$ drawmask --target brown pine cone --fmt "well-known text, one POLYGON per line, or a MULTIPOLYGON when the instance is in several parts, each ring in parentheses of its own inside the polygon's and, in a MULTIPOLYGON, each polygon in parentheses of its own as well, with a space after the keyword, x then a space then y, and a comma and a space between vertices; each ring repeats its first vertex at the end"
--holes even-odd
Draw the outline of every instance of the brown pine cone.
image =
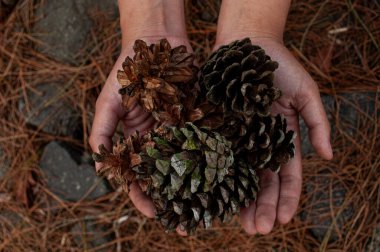
POLYGON ((233 148, 236 158, 243 158, 249 162, 254 168, 261 169, 268 168, 275 172, 278 172, 281 166, 287 163, 295 154, 295 149, 294 140, 297 134, 293 131, 287 131, 287 125, 286 120, 282 115, 262 117, 255 115, 252 119, 252 123, 245 129, 239 132, 240 135, 234 135, 226 138, 233 142, 233 148))
POLYGON ((102 166, 98 172, 97 172, 99 176, 103 176, 109 178, 118 185, 121 185, 125 191, 129 191, 129 186, 135 179, 135 172, 132 171, 131 166, 135 165, 135 164, 140 162, 140 155, 137 154, 142 151, 144 147, 144 141, 147 141, 145 137, 141 138, 137 133, 132 135, 125 140, 122 137, 113 147, 112 152, 108 151, 103 144, 99 146, 99 153, 93 153, 92 156, 94 161, 102 163, 102 166))
POLYGON ((158 121, 168 125, 177 125, 181 122, 186 121, 185 114, 188 109, 192 109, 193 104, 199 90, 196 84, 197 69, 194 65, 194 54, 187 52, 186 46, 179 46, 172 49, 167 39, 161 39, 158 43, 148 46, 143 40, 136 40, 133 48, 135 52, 133 59, 128 56, 122 66, 124 71, 118 71, 118 79, 122 87, 119 92, 123 98, 123 104, 127 109, 130 105, 132 96, 146 111, 152 112, 153 117, 158 121))
POLYGON ((206 63, 201 69, 201 77, 200 82, 202 91, 210 102, 222 106, 225 112, 233 112, 248 117, 252 116, 256 113, 262 116, 268 116, 270 112, 270 108, 273 102, 281 96, 280 89, 273 87, 273 71, 278 68, 278 63, 272 60, 261 47, 252 44, 249 38, 238 41, 235 41, 228 45, 221 47, 211 55, 206 63))

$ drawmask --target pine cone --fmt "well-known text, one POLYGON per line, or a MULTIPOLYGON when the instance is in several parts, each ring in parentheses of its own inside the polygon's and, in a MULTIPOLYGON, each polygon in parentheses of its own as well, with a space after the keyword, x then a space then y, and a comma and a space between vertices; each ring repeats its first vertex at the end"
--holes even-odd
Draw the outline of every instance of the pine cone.
POLYGON ((161 136, 150 137, 154 140, 146 143, 146 153, 140 153, 141 162, 133 167, 141 188, 153 199, 156 209, 156 216, 167 230, 174 230, 178 225, 189 233, 193 232, 199 223, 203 223, 206 228, 210 226, 213 219, 218 216, 223 221, 233 213, 238 213, 241 206, 247 206, 250 200, 255 200, 258 189, 258 180, 254 169, 245 162, 234 162, 233 155, 230 147, 231 143, 217 133, 199 129, 191 123, 187 123, 185 128, 167 128, 158 134, 161 136))
POLYGON ((196 83, 196 74, 198 70, 194 65, 194 55, 187 52, 186 46, 179 46, 172 49, 169 43, 166 39, 161 39, 159 43, 148 45, 142 40, 136 40, 133 48, 135 53, 133 60, 128 56, 122 66, 124 71, 118 71, 118 80, 122 87, 119 91, 123 98, 123 104, 128 109, 133 101, 129 98, 133 97, 146 111, 152 112, 153 117, 158 121, 168 125, 176 125, 186 120, 183 115, 188 108, 192 108, 194 101, 197 96, 199 89, 196 83))
POLYGON ((94 161, 102 163, 102 167, 98 171, 98 176, 103 176, 109 178, 118 185, 121 185, 125 191, 128 191, 128 187, 135 179, 135 173, 129 168, 134 164, 139 162, 140 157, 137 153, 141 151, 144 146, 143 143, 143 138, 141 139, 137 133, 132 135, 125 140, 122 137, 113 147, 113 151, 111 152, 108 151, 103 144, 99 146, 99 153, 93 153, 92 156, 94 161))
POLYGON ((270 112, 270 108, 273 102, 281 96, 280 89, 273 87, 273 71, 278 68, 278 63, 272 60, 261 47, 252 44, 249 38, 238 41, 235 41, 228 45, 221 47, 211 55, 206 63, 201 70, 201 80, 200 80, 202 91, 207 97, 209 101, 217 105, 222 105, 224 111, 237 113, 249 118, 256 113, 262 116, 268 116, 270 112))
POLYGON ((228 140, 232 142, 232 149, 237 159, 243 159, 250 163, 256 169, 264 169, 268 168, 277 173, 281 166, 287 163, 290 159, 294 157, 295 149, 294 140, 297 134, 293 131, 287 131, 287 125, 286 120, 282 115, 261 117, 256 114, 252 117, 248 119, 234 114, 224 114, 223 123, 219 127, 213 128, 212 127, 216 122, 215 120, 221 116, 221 113, 217 113, 213 111, 196 123, 198 125, 207 126, 211 125, 211 128, 218 132, 228 140))
MULTIPOLYGON (((141 153, 141 164, 135 164, 133 169, 137 174, 137 179, 140 179, 140 185, 150 191, 151 187, 161 187, 162 193, 167 194, 168 199, 172 199, 183 185, 189 174, 196 173, 201 173, 205 176, 199 175, 188 181, 188 191, 192 187, 191 192, 195 192, 202 183, 202 190, 207 191, 211 190, 218 182, 220 183, 231 167, 233 162, 233 154, 230 148, 232 144, 223 137, 217 133, 204 131, 198 128, 191 123, 186 123, 184 128, 170 127, 162 127, 152 133, 148 138, 152 140, 146 143, 146 153, 141 153), (148 186, 142 185, 148 180, 148 186)), ((191 193, 186 191, 185 194, 191 193)))
POLYGON ((262 117, 255 115, 252 119, 252 123, 238 132, 234 132, 238 134, 227 137, 233 144, 232 148, 237 158, 241 158, 246 160, 254 167, 258 169, 268 168, 275 172, 278 172, 281 166, 287 163, 295 154, 295 146, 293 142, 296 136, 295 131, 287 131, 287 125, 286 120, 282 115, 262 117))

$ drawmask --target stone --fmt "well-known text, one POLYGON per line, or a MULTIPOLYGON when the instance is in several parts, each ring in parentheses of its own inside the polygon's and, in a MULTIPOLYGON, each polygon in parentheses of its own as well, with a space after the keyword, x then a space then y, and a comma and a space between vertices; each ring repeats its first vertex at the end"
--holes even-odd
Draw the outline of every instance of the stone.
MULTIPOLYGON (((340 125, 339 125, 341 129, 353 137, 357 135, 357 131, 361 129, 360 121, 361 113, 363 112, 371 118, 375 118, 375 113, 377 113, 377 116, 380 116, 380 110, 375 110, 376 97, 376 93, 366 92, 356 92, 354 93, 342 94, 339 98, 337 104, 337 108, 339 108, 340 125)), ((379 99, 379 97, 376 98, 379 99)))
POLYGON ((57 0, 49 0, 42 3, 37 10, 36 15, 36 22, 33 28, 33 32, 35 36, 42 43, 38 43, 37 48, 38 51, 58 61, 69 64, 75 64, 76 62, 75 58, 78 53, 85 45, 86 40, 91 31, 92 21, 88 13, 92 10, 98 9, 110 14, 110 17, 116 18, 117 14, 117 1, 115 0, 106 1, 86 0, 67 0, 63 1, 57 0))
MULTIPOLYGON (((80 247, 85 247, 88 249, 92 249, 96 247, 100 246, 113 240, 114 236, 112 231, 110 225, 100 223, 96 223, 95 221, 90 218, 86 218, 86 215, 84 218, 85 220, 81 222, 76 224, 71 228, 70 232, 73 238, 75 243, 80 247)), ((107 248, 96 250, 97 251, 109 251, 110 247, 105 247, 107 248)))
POLYGON ((27 91, 27 97, 28 107, 26 106, 27 102, 23 99, 20 99, 18 104, 19 110, 24 117, 26 123, 36 128, 40 128, 44 132, 54 135, 58 135, 75 137, 79 134, 81 129, 80 126, 81 121, 79 112, 74 110, 74 106, 61 97, 64 93, 64 86, 58 83, 44 83, 36 86, 33 91, 27 91))
POLYGON ((347 191, 341 181, 334 179, 334 177, 328 169, 326 169, 313 178, 314 181, 306 186, 306 193, 312 197, 307 198, 306 206, 305 210, 301 213, 301 219, 311 225, 310 231, 317 240, 321 242, 325 239, 331 242, 338 239, 336 228, 342 230, 345 223, 353 217, 354 213, 354 206, 351 204, 345 205, 344 209, 340 209, 345 201, 347 191), (335 213, 336 227, 331 216, 331 213, 335 213))
POLYGON ((11 162, 7 156, 5 155, 4 151, 3 151, 0 146, 0 180, 2 180, 5 175, 8 171, 10 167, 11 163, 11 162))
MULTIPOLYGON (((332 138, 338 131, 335 119, 336 112, 339 111, 338 115, 339 117, 339 129, 345 132, 352 137, 357 135, 357 130, 361 128, 359 124, 361 113, 358 108, 367 114, 372 118, 374 117, 376 112, 380 117, 380 110, 375 110, 376 97, 376 93, 364 92, 358 92, 354 93, 350 93, 338 94, 336 99, 328 94, 321 97, 330 123, 332 138)), ((308 130, 306 124, 300 116, 300 130, 302 149, 302 155, 307 155, 313 153, 314 150, 308 136, 308 130)))
POLYGON ((98 177, 93 166, 85 163, 80 164, 81 156, 74 150, 58 142, 50 142, 44 149, 40 162, 40 167, 43 171, 47 186, 51 191, 62 199, 68 201, 77 201, 82 199, 86 195, 85 199, 90 200, 95 199, 110 192, 109 186, 105 179, 98 177))

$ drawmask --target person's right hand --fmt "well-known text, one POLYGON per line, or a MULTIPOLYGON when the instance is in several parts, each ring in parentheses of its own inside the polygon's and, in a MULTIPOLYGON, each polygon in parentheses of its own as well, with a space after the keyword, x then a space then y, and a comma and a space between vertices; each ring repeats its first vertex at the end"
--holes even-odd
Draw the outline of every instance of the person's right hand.
MULTIPOLYGON (((117 71, 122 69, 122 64, 127 56, 133 58, 134 53, 133 49, 133 45, 136 39, 140 39, 149 44, 155 43, 165 37, 169 42, 172 48, 181 45, 185 45, 191 52, 191 48, 186 35, 183 6, 183 1, 172 2, 167 0, 130 0, 128 1, 119 1, 120 20, 122 33, 122 51, 106 81, 104 86, 96 102, 95 115, 89 140, 90 146, 94 152, 99 152, 98 146, 102 144, 109 150, 112 150, 112 137, 119 122, 124 123, 125 133, 126 136, 138 131, 144 133, 152 127, 155 121, 151 114, 145 111, 136 102, 132 104, 126 110, 122 105, 122 99, 118 91, 121 87, 117 79, 117 71)), ((150 218, 155 216, 154 206, 152 201, 141 189, 137 183, 132 183, 129 192, 129 196, 134 205, 141 213, 150 218)), ((99 170, 101 163, 96 163, 96 170, 99 170)), ((186 234, 178 230, 179 234, 183 235, 186 234)))
MULTIPOLYGON (((122 64, 127 56, 133 57, 134 53, 132 49, 133 45, 132 43, 119 57, 114 66, 96 102, 95 115, 89 140, 90 146, 94 152, 98 152, 99 145, 103 144, 108 150, 112 150, 112 138, 119 122, 124 123, 125 135, 127 136, 137 131, 144 133, 152 127, 156 120, 139 105, 135 102, 131 104, 127 111, 122 105, 121 95, 117 92, 121 87, 117 79, 117 71, 122 69, 122 64)), ((154 207, 152 202, 141 190, 137 183, 132 183, 129 194, 131 200, 139 211, 150 218, 154 218, 154 207)), ((182 38, 166 37, 171 45, 173 47, 184 44, 190 47, 186 38, 182 38)), ((148 44, 156 42, 163 37, 139 37, 148 44)), ((99 170, 101 163, 96 163, 96 170, 99 170)))

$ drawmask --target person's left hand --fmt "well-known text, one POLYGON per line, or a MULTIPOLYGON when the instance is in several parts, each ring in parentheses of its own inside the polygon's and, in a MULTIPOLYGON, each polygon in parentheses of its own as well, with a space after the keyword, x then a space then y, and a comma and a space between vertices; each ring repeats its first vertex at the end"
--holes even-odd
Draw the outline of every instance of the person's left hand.
MULTIPOLYGON (((258 233, 265 234, 269 233, 272 229, 276 220, 283 224, 289 222, 297 210, 302 186, 302 174, 301 151, 298 114, 301 114, 307 125, 311 142, 316 151, 322 158, 331 159, 333 155, 330 140, 330 127, 319 93, 318 87, 311 77, 283 44, 279 41, 273 38, 252 38, 252 43, 261 46, 271 58, 279 63, 279 67, 274 73, 275 77, 274 81, 274 85, 282 91, 282 97, 274 103, 271 111, 273 115, 279 114, 283 114, 286 118, 289 130, 294 130, 297 134, 295 141, 296 150, 295 157, 282 167, 278 174, 268 170, 260 172, 260 190, 256 202, 252 202, 248 208, 241 209, 241 219, 242 225, 246 232, 250 234, 254 234, 258 233)), ((237 37, 234 39, 232 35, 228 40, 219 40, 216 49, 222 45, 227 44, 236 39, 242 39, 242 37, 237 37)))

